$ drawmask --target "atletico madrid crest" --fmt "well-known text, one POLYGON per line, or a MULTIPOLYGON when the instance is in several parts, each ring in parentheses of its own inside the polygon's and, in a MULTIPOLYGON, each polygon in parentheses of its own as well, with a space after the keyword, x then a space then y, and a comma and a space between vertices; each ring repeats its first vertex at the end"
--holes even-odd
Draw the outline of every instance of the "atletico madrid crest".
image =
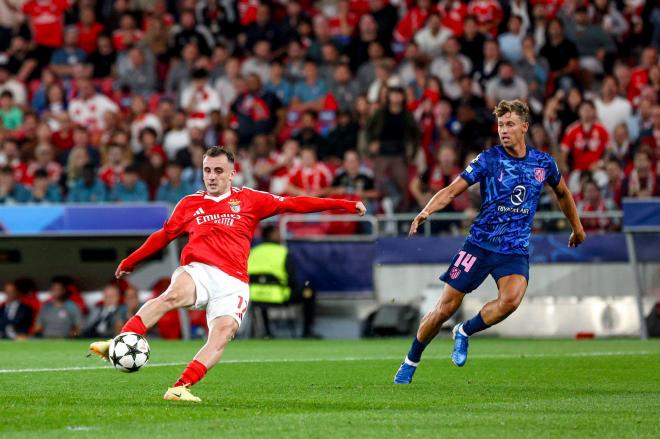
POLYGON ((545 170, 542 168, 535 168, 534 171, 534 176, 536 180, 542 183, 544 182, 545 176, 545 170))
POLYGON ((241 209, 240 208, 240 201, 238 200, 231 200, 227 202, 230 206, 231 211, 235 213, 239 213, 241 209))
POLYGON ((450 275, 451 279, 456 279, 461 273, 462 272, 460 268, 456 267, 452 267, 450 271, 450 275))

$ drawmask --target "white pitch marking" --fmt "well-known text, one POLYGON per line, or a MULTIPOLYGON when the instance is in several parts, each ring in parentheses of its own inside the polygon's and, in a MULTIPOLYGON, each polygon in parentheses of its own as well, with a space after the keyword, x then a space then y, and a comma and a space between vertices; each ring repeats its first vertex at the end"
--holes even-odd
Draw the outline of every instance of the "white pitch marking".
MULTIPOLYGON (((594 352, 554 353, 518 354, 495 354, 471 355, 469 359, 496 359, 519 358, 588 357, 611 356, 640 355, 647 355, 660 354, 660 352, 642 351, 608 351, 600 352, 596 351, 594 352)), ((352 357, 330 358, 292 359, 259 359, 227 360, 220 362, 224 364, 276 363, 304 363, 356 361, 400 360, 402 356, 380 356, 378 357, 352 357)), ((49 368, 0 369, 0 373, 19 373, 54 372, 112 369, 113 367, 109 365, 102 366, 49 368)), ((188 364, 187 362, 170 362, 166 363, 158 363, 148 364, 144 367, 158 367, 181 366, 188 364)), ((425 357, 425 360, 440 360, 449 359, 449 356, 445 357, 433 356, 435 357, 425 357)))

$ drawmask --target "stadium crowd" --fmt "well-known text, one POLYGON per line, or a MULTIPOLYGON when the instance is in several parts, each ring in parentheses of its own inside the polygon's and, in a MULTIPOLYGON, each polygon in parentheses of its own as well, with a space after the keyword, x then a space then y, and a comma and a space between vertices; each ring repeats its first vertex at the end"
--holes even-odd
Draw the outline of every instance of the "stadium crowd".
MULTIPOLYGON (((371 212, 410 212, 424 205, 433 193, 448 184, 480 150, 498 141, 491 109, 499 99, 526 99, 532 112, 528 143, 554 154, 582 211, 606 211, 620 207, 622 196, 658 196, 660 163, 660 62, 660 5, 640 0, 533 0, 529 1, 337 0, 312 1, 200 0, 0 0, 0 203, 177 201, 184 195, 202 188, 200 164, 206 146, 221 144, 238 155, 236 183, 280 194, 354 197, 368 200, 371 212)), ((453 202, 451 210, 475 209, 474 194, 453 202)), ((587 229, 607 229, 607 224, 595 220, 587 229)), ((550 196, 544 208, 553 209, 550 196)))

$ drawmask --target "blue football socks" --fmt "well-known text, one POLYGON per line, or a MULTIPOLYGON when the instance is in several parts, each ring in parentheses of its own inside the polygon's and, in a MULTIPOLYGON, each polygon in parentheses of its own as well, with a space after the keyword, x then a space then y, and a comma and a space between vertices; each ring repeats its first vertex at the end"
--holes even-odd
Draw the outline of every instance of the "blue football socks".
POLYGON ((412 362, 417 363, 421 360, 421 356, 423 352, 427 345, 427 344, 420 341, 415 337, 409 352, 407 356, 408 360, 412 362))
POLYGON ((463 322, 460 329, 466 334, 464 335, 470 336, 475 333, 482 331, 490 327, 490 326, 485 323, 482 317, 480 311, 472 318, 463 322))

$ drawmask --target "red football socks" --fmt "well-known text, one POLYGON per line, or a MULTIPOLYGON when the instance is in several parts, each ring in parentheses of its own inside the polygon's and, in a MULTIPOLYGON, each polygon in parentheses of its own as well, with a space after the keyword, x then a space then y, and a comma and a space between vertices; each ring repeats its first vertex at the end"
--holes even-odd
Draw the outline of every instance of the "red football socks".
POLYGON ((140 335, 145 335, 147 331, 147 327, 144 325, 143 321, 139 315, 135 315, 128 320, 121 330, 122 333, 127 332, 132 332, 136 333, 140 335))
POLYGON ((180 377, 174 385, 174 387, 183 386, 189 387, 193 385, 199 381, 203 378, 207 371, 207 367, 202 363, 196 360, 192 360, 187 366, 183 372, 180 377))

